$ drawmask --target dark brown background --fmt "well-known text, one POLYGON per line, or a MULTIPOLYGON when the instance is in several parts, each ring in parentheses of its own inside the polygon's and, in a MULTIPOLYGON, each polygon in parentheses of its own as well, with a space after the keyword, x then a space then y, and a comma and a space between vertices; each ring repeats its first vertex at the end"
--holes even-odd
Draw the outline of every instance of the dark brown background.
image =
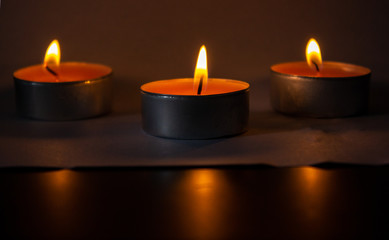
MULTIPOLYGON (((319 1, 297 0, 293 1, 249 0, 236 1, 226 0, 169 1, 151 0, 143 1, 109 0, 73 0, 61 1, 3 0, 0 12, 0 45, 2 77, 2 85, 12 84, 11 73, 18 68, 42 62, 44 53, 51 40, 58 37, 62 48, 62 61, 83 61, 103 63, 113 67, 117 80, 136 86, 142 83, 154 80, 176 77, 188 77, 192 75, 199 47, 204 43, 208 48, 210 76, 234 78, 251 82, 262 81, 268 78, 269 65, 285 61, 304 60, 305 44, 310 37, 316 37, 321 46, 324 60, 334 60, 354 63, 370 67, 374 73, 374 80, 386 77, 388 48, 389 37, 387 31, 389 16, 389 4, 385 1, 345 1, 333 0, 319 1)), ((134 93, 132 88, 127 88, 128 93, 134 93)))
POLYGON ((387 31, 389 16, 389 4, 384 1, 345 1, 333 0, 319 1, 297 0, 293 1, 249 0, 236 1, 226 0, 171 1, 79 0, 56 1, 48 0, 3 0, 0 11, 0 144, 1 165, 51 165, 68 167, 78 165, 187 165, 268 163, 281 166, 310 164, 325 161, 383 164, 389 160, 389 136, 388 132, 389 110, 389 79, 387 71, 389 48, 389 35, 387 31), (251 84, 251 105, 250 130, 244 135, 230 139, 190 142, 159 139, 144 134, 141 129, 139 85, 154 80, 192 76, 199 48, 204 43, 208 50, 210 76, 243 80, 251 84), (373 69, 370 115, 355 118, 322 120, 289 118, 272 112, 268 97, 269 67, 273 64, 286 61, 304 60, 305 44, 310 37, 315 37, 320 43, 324 60, 342 61, 362 65, 373 69), (19 68, 42 62, 46 48, 53 38, 58 38, 62 48, 62 60, 95 62, 109 65, 114 69, 115 95, 112 114, 101 118, 80 121, 56 123, 26 120, 16 117, 15 112, 12 72, 19 68))

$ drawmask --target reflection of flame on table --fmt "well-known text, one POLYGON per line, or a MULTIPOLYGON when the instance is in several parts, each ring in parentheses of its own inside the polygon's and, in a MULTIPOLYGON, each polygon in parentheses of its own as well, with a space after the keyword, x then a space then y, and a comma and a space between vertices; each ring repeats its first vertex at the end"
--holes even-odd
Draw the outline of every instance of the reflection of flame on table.
POLYGON ((76 188, 76 183, 74 178, 76 173, 69 170, 60 170, 58 171, 50 172, 46 174, 44 179, 46 186, 47 196, 50 196, 50 204, 57 207, 64 205, 66 205, 68 201, 73 194, 75 186, 76 188))
POLYGON ((59 170, 61 171, 56 171, 50 174, 50 179, 49 183, 51 186, 53 190, 53 191, 62 192, 68 188, 71 183, 71 178, 72 172, 69 170, 59 170))
POLYGON ((184 223, 188 224, 183 228, 193 231, 194 237, 198 239, 202 238, 211 239, 217 236, 221 236, 223 232, 227 232, 226 229, 221 229, 223 220, 229 207, 227 203, 229 198, 229 192, 228 185, 221 171, 210 169, 202 169, 190 171, 190 175, 187 176, 181 186, 183 191, 185 191, 186 200, 183 202, 185 210, 184 223))
POLYGON ((69 170, 59 170, 57 171, 52 171, 42 174, 42 189, 42 198, 44 202, 45 207, 49 209, 48 213, 50 213, 50 218, 56 220, 54 221, 59 222, 66 228, 67 224, 70 224, 70 220, 74 222, 74 214, 73 209, 77 199, 77 189, 81 182, 77 178, 77 173, 73 171, 69 170))
POLYGON ((297 180, 296 188, 297 187, 295 196, 299 198, 292 202, 299 203, 298 208, 299 208, 303 218, 307 218, 311 220, 318 218, 320 219, 320 216, 323 216, 326 202, 329 197, 325 195, 328 194, 329 181, 329 173, 325 170, 319 169, 312 167, 297 168, 297 178, 295 174, 293 177, 297 180))

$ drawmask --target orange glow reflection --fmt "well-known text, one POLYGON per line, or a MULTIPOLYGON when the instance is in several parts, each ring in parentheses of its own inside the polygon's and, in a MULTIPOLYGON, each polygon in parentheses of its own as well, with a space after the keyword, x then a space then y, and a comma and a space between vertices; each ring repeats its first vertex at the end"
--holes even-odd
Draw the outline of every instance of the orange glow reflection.
POLYGON ((41 175, 42 179, 42 190, 43 192, 42 199, 45 203, 46 207, 51 210, 47 212, 49 212, 52 218, 62 222, 64 224, 71 219, 72 214, 72 210, 77 193, 76 194, 77 184, 77 173, 70 170, 59 170, 57 171, 52 171, 45 173, 41 175))
POLYGON ((326 170, 320 169, 313 167, 303 167, 297 169, 297 177, 295 174, 294 178, 298 181, 295 185, 297 188, 295 195, 297 199, 293 202, 299 203, 299 207, 304 217, 309 220, 320 219, 321 214, 325 211, 325 204, 328 197, 326 194, 328 194, 330 179, 329 174, 326 170))
POLYGON ((68 187, 70 183, 70 180, 72 172, 68 170, 59 170, 61 171, 52 172, 54 173, 50 174, 50 184, 53 190, 60 191, 62 191, 68 187))
POLYGON ((311 167, 306 167, 308 168, 304 168, 301 173, 301 177, 305 183, 305 187, 308 188, 314 188, 318 181, 320 177, 320 175, 318 169, 315 169, 311 167))
POLYGON ((193 235, 194 239, 213 239, 228 233, 228 229, 222 229, 223 225, 223 221, 229 209, 228 204, 230 191, 223 172, 213 169, 200 169, 198 170, 190 171, 189 175, 183 180, 181 187, 182 191, 184 191, 187 198, 184 202, 184 208, 186 213, 182 222, 188 224, 183 227, 193 235))

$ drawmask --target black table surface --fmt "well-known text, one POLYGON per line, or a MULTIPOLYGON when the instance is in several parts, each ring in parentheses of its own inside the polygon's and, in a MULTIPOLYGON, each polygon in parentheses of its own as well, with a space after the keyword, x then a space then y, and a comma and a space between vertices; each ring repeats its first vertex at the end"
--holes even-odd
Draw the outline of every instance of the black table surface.
POLYGON ((0 234, 3 239, 15 238, 20 239, 170 239, 388 239, 389 189, 389 166, 374 167, 368 166, 332 165, 321 165, 314 167, 276 168, 259 166, 208 168, 103 168, 66 170, 62 169, 6 168, 0 169, 0 234))

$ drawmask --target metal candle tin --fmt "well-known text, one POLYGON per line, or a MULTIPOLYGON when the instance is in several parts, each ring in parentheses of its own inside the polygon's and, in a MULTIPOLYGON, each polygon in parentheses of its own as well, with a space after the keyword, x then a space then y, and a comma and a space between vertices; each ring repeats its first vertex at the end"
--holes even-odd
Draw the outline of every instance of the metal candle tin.
POLYGON ((111 81, 112 69, 110 74, 94 79, 80 81, 62 82, 39 82, 20 79, 14 76, 15 94, 17 111, 20 116, 36 119, 45 120, 72 120, 93 117, 107 113, 111 110, 112 96, 112 79, 111 81))
MULTIPOLYGON (((281 73, 273 70, 274 64, 271 68, 271 74, 270 95, 272 107, 277 111, 282 113, 291 115, 321 118, 330 118, 343 117, 367 113, 368 107, 369 91, 370 71, 366 74, 349 77, 308 77, 281 73)), ((357 65, 346 64, 349 66, 355 66, 357 65)))
POLYGON ((142 104, 142 123, 144 131, 149 134, 160 137, 179 139, 209 139, 240 134, 247 130, 249 111, 249 86, 247 83, 247 88, 242 90, 220 94, 208 95, 176 95, 162 94, 145 91, 141 88, 142 104))

